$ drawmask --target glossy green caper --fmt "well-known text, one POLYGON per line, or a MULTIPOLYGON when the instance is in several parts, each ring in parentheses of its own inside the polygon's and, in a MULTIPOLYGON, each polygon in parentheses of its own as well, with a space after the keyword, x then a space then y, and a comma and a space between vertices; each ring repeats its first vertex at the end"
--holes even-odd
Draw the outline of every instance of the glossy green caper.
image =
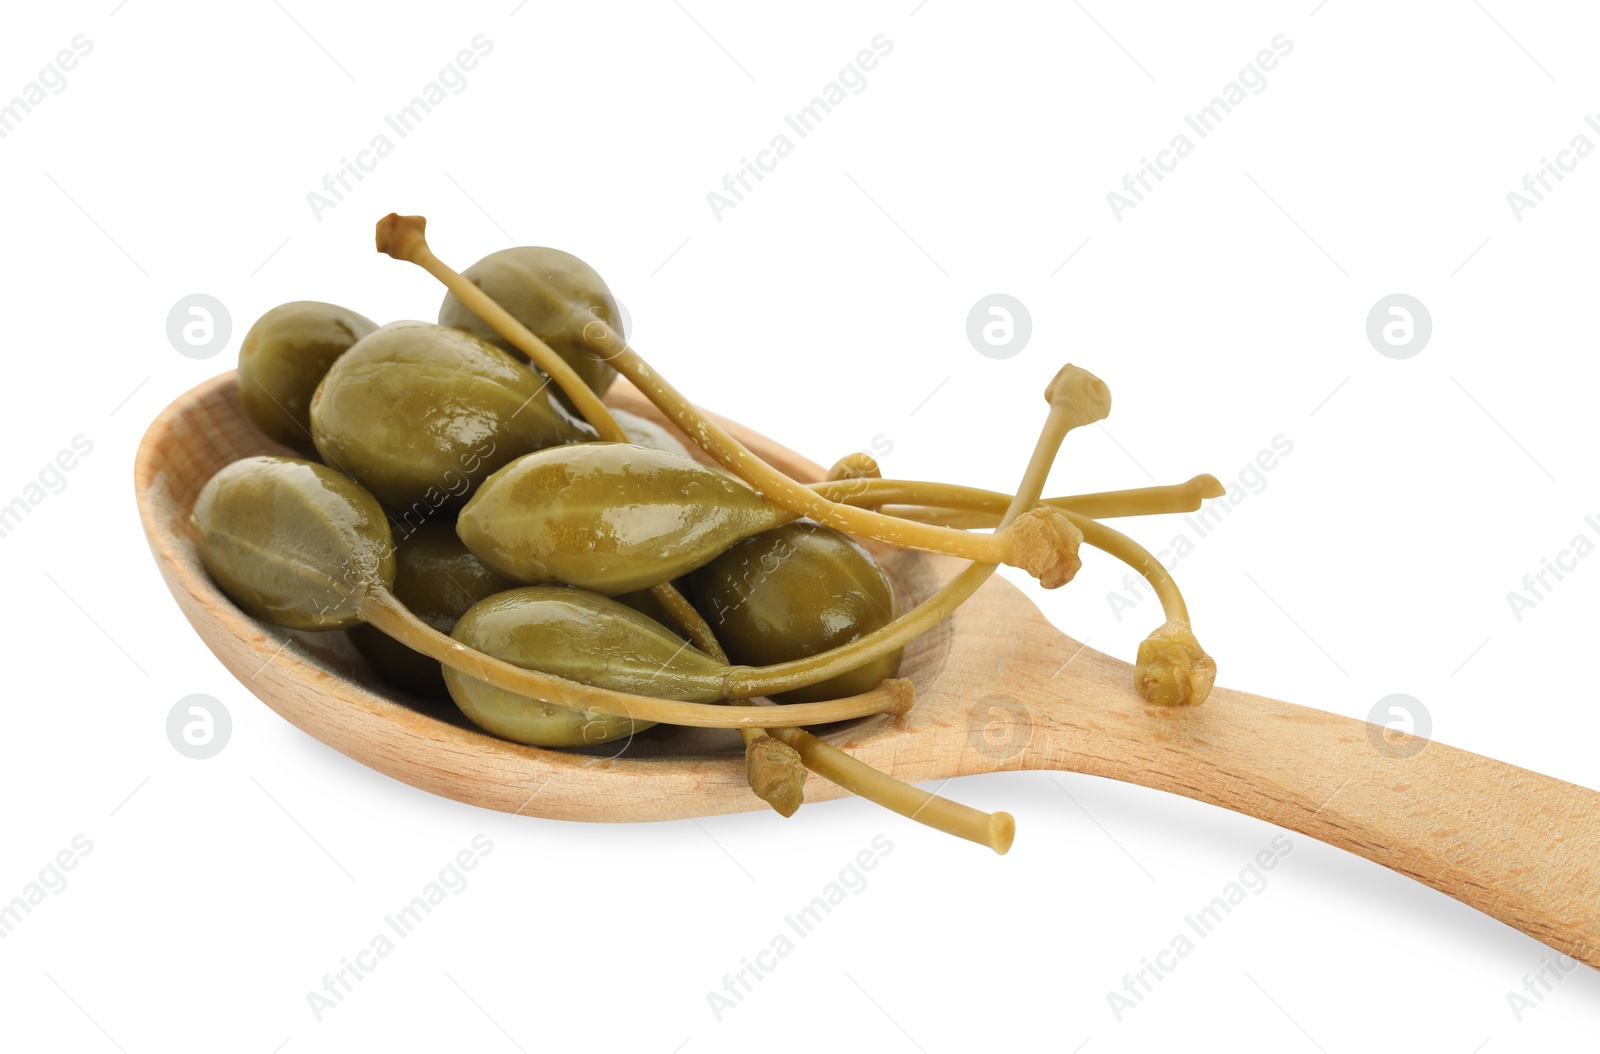
MULTIPOLYGON (((882 569, 862 547, 840 532, 803 519, 741 541, 685 579, 680 586, 711 627, 733 663, 762 667, 790 661, 845 645, 892 622, 896 615, 892 586, 882 569)), ((819 684, 774 695, 778 702, 805 702, 850 696, 871 690, 879 680, 897 675, 901 657, 899 650, 819 684)))
MULTIPOLYGON (((430 522, 400 539, 395 548, 396 571, 392 588, 395 596, 417 617, 444 633, 451 632, 459 618, 477 602, 514 586, 467 551, 455 533, 453 523, 430 522)), ((439 662, 415 651, 367 624, 349 630, 352 643, 382 677, 399 687, 424 698, 449 699, 439 662)))
POLYGON ((522 583, 565 583, 610 596, 655 586, 698 567, 741 539, 789 521, 794 516, 736 479, 685 458, 631 444, 588 443, 543 450, 516 460, 491 476, 461 511, 456 528, 469 550, 502 575, 522 583))
POLYGON ((313 437, 324 460, 356 478, 405 522, 427 519, 432 510, 458 507, 485 477, 517 457, 551 445, 595 439, 596 432, 561 403, 553 386, 523 362, 459 330, 418 322, 389 324, 361 340, 333 364, 312 399, 311 418, 313 437))
POLYGON ((378 501, 348 477, 326 466, 298 459, 260 456, 236 461, 217 472, 200 491, 191 516, 201 562, 213 579, 247 614, 281 626, 300 629, 341 629, 359 623, 361 602, 373 585, 390 586, 397 571, 387 518, 378 501))
MULTIPOLYGON (((524 667, 609 689, 686 701, 711 702, 721 697, 724 666, 691 646, 662 625, 619 602, 587 591, 559 586, 537 586, 512 589, 475 604, 457 623, 451 635, 466 646, 524 667)), ((507 692, 447 668, 443 676, 453 700, 471 721, 493 734, 521 743, 551 747, 593 745, 618 739, 651 726, 625 717, 586 714, 507 692)))
POLYGON ((355 312, 333 304, 301 300, 272 307, 253 324, 239 348, 238 381, 241 400, 248 416, 271 438, 310 457, 316 454, 310 428, 310 404, 316 388, 335 360, 359 340, 378 329, 377 324, 355 312))
MULTIPOLYGON (((478 261, 462 273, 562 357, 597 394, 604 395, 615 378, 615 369, 590 354, 582 338, 583 326, 598 318, 614 328, 621 328, 620 311, 607 286, 595 270, 579 258, 561 250, 544 247, 518 247, 498 251, 478 261)), ((470 310, 452 293, 445 296, 438 315, 439 324, 462 329, 519 356, 523 355, 470 310)))

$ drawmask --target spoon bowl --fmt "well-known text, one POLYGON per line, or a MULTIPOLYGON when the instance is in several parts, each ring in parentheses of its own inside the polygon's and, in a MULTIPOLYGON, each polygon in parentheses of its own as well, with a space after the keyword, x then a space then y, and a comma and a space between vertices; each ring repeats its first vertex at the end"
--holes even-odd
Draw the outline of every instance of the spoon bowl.
MULTIPOLYGON (((1138 696, 1130 665, 1087 648, 1055 629, 1018 589, 994 576, 954 616, 907 648, 901 671, 916 686, 916 704, 905 716, 874 716, 815 731, 861 760, 914 784, 997 770, 1044 769, 1084 772, 1164 790, 1251 815, 1361 855, 1432 886, 1593 967, 1600 963, 1600 793, 1504 763, 1342 716, 1218 687, 1200 707, 1160 708, 1138 696)), ((175 401, 155 419, 140 444, 134 471, 139 511, 155 560, 180 609, 209 648, 246 688, 299 729, 367 766, 422 789, 464 802, 512 813, 582 821, 646 821, 765 809, 746 784, 740 739, 731 730, 662 728, 581 752, 547 750, 503 741, 469 726, 453 706, 411 698, 380 681, 340 633, 302 633, 262 624, 245 615, 210 581, 200 564, 188 518, 197 493, 216 470, 243 456, 291 453, 259 432, 242 410, 234 373, 206 381, 175 401)), ((964 565, 952 559, 868 544, 891 578, 902 610, 931 595, 964 565)), ((821 480, 824 469, 767 438, 719 418, 746 446, 799 481, 821 480)), ((666 423, 637 391, 620 379, 606 396, 610 406, 666 423)), ((846 791, 813 775, 804 787, 808 802, 841 797, 846 791)))

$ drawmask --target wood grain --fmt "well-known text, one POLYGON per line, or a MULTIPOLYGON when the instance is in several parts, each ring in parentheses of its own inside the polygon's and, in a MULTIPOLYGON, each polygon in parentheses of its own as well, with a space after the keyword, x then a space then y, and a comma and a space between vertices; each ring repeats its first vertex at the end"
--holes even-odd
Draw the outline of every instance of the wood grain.
MULTIPOLYGON (((950 620, 908 650, 903 671, 917 685, 918 704, 903 718, 875 717, 827 732, 832 743, 912 783, 982 772, 1037 768, 1084 772, 1164 790, 1251 815, 1350 851, 1426 883, 1592 966, 1600 967, 1600 797, 1584 788, 1434 742, 1396 740, 1365 722, 1219 687, 1199 708, 1169 710, 1147 706, 1132 688, 1132 668, 1063 636, 1016 588, 996 577, 950 620)), ((187 518, 199 488, 222 464, 256 453, 286 453, 259 434, 240 410, 234 376, 227 373, 175 400, 152 424, 138 450, 135 479, 140 512, 157 565, 191 626, 245 687, 297 727, 364 764, 422 789, 487 808, 574 821, 645 821, 766 808, 747 790, 736 734, 703 730, 657 730, 585 755, 521 746, 483 735, 453 714, 386 689, 343 641, 343 634, 293 634, 250 620, 213 586, 198 563, 187 518)), ((924 598, 960 568, 953 560, 876 548, 904 606, 924 598)), ((757 434, 729 424, 747 444, 798 479, 820 479, 821 468, 757 434)), ((608 402, 659 421, 638 393, 619 381, 608 402)), ((805 788, 808 802, 839 797, 840 789, 813 776, 805 788)))

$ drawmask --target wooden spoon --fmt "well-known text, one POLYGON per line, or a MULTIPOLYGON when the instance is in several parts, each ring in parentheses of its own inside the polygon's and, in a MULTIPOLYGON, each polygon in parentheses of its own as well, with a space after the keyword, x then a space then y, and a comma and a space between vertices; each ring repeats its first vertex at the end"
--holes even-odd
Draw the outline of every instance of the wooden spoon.
MULTIPOLYGON (((917 704, 905 717, 874 717, 831 731, 830 741, 900 779, 920 783, 974 773, 1024 769, 1078 771, 1166 790, 1265 820, 1368 858, 1440 890, 1593 967, 1600 965, 1600 793, 1441 744, 1401 736, 1361 721, 1218 687, 1200 708, 1162 709, 1143 703, 1128 664, 1088 649, 1057 631, 1016 588, 996 576, 949 621, 908 648, 902 670, 917 686, 917 704)), ((250 620, 209 581, 198 560, 187 518, 199 489, 219 467, 244 456, 286 452, 259 433, 244 415, 232 373, 204 382, 162 411, 141 442, 134 470, 140 515, 157 563, 179 606, 202 639, 244 686, 297 727, 361 763, 417 787, 460 801, 508 812, 586 821, 645 821, 766 808, 747 788, 738 736, 725 730, 662 729, 584 755, 502 742, 467 726, 453 710, 412 700, 379 681, 337 634, 295 634, 250 620)), ((961 568, 955 560, 875 547, 905 606, 925 598, 961 568)), ((802 481, 822 479, 820 467, 750 430, 727 424, 753 450, 802 481)), ((636 390, 619 380, 607 400, 619 409, 662 420, 636 390)), ((814 776, 805 787, 809 801, 840 797, 846 792, 814 776)))

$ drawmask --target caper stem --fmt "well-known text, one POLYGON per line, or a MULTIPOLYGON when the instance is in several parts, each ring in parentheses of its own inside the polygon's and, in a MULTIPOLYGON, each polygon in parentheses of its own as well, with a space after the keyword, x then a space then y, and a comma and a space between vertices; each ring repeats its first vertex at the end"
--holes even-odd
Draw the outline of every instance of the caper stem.
MULTIPOLYGON (((1148 550, 1128 536, 1096 520, 1069 503, 1075 499, 1065 498, 1047 502, 1062 511, 1082 532, 1085 543, 1105 552, 1126 564, 1146 579, 1162 604, 1165 618, 1189 622, 1189 617, 1185 602, 1173 576, 1148 550)), ((929 514, 930 518, 969 517, 969 522, 978 527, 991 527, 999 521, 995 514, 971 506, 989 507, 992 497, 1003 497, 990 492, 972 492, 983 495, 983 501, 973 501, 965 508, 923 506, 919 505, 889 506, 898 515, 918 515, 929 514)), ((1112 498, 1116 492, 1110 492, 1103 497, 1112 498)), ((1117 508, 1108 501, 1106 507, 1117 508)))
MULTIPOLYGON (((1146 579, 1161 602, 1166 620, 1189 624, 1187 605, 1173 576, 1151 553, 1128 536, 1096 521, 1095 516, 1112 517, 1194 511, 1204 499, 1220 497, 1225 491, 1213 475, 1201 474, 1182 484, 1078 495, 1046 500, 1045 504, 1062 510, 1082 532, 1085 542, 1122 561, 1146 579)), ((984 528, 997 523, 996 509, 1008 500, 1005 495, 976 488, 917 481, 854 479, 813 485, 820 492, 836 491, 841 501, 878 503, 887 514, 915 517, 961 528, 984 528), (918 502, 914 505, 887 504, 899 502, 918 502)))
MULTIPOLYGON (((1011 497, 995 491, 938 482, 864 478, 842 478, 812 484, 810 489, 831 500, 853 505, 910 505, 995 514, 1003 512, 1011 497)), ((1224 489, 1214 475, 1202 474, 1180 484, 1092 493, 1041 499, 1045 505, 1099 519, 1190 512, 1199 509, 1203 500, 1222 496, 1224 489)))
POLYGON ((986 846, 999 854, 1005 854, 1011 846, 1015 831, 1015 819, 1007 812, 987 813, 949 800, 893 778, 799 728, 773 729, 772 735, 796 750, 812 771, 859 796, 930 827, 986 846))
POLYGON ((1198 705, 1205 700, 1214 682, 1215 662, 1205 654, 1193 634, 1186 605, 1175 580, 1164 566, 1142 546, 1122 533, 1075 512, 1065 513, 1083 533, 1086 542, 1117 558, 1140 573, 1147 581, 1160 599, 1166 620, 1140 645, 1135 672, 1135 687, 1148 701, 1162 705, 1198 705), (1174 667, 1182 668, 1181 687, 1173 687, 1177 682, 1165 676, 1149 676, 1153 671, 1170 670, 1174 667))
MULTIPOLYGON (((1151 586, 1161 603, 1166 622, 1150 634, 1140 651, 1140 666, 1136 668, 1135 686, 1148 700, 1164 705, 1180 704, 1199 705, 1210 692, 1215 663, 1205 656, 1193 634, 1186 604, 1174 577, 1148 550, 1124 534, 1074 510, 1061 510, 1081 531, 1086 543, 1115 557, 1142 575, 1151 586), (1148 677, 1143 665, 1146 658, 1158 666, 1171 666, 1176 662, 1192 670, 1205 663, 1211 667, 1207 676, 1185 675, 1189 693, 1175 700, 1163 694, 1166 679, 1148 677), (1156 647, 1162 640, 1172 646, 1156 647)), ((992 525, 996 519, 991 513, 917 506, 894 507, 897 514, 920 515, 927 512, 946 520, 952 513, 959 523, 964 516, 979 526, 992 525)))
POLYGON ((903 679, 886 680, 871 692, 843 699, 769 707, 739 707, 662 699, 608 690, 527 669, 472 649, 417 618, 388 589, 373 586, 361 602, 361 619, 411 648, 466 675, 530 699, 583 712, 606 714, 640 721, 712 728, 752 728, 830 723, 879 713, 900 714, 909 708, 912 696, 909 682, 903 679))
POLYGON ((1185 601, 1172 575, 1147 549, 1123 533, 1075 511, 1065 511, 1067 515, 1082 532, 1086 543, 1116 558, 1142 575, 1151 586, 1161 603, 1166 618, 1189 622, 1189 616, 1185 601))
MULTIPOLYGON (((845 645, 785 663, 759 667, 730 667, 727 675, 731 695, 766 695, 812 684, 853 669, 910 643, 945 619, 978 590, 999 565, 991 562, 972 562, 924 602, 888 624, 845 645)), ((998 522, 999 530, 1015 522, 1023 512, 1035 508, 1058 450, 1068 432, 1083 423, 1081 416, 1066 406, 1064 400, 1054 400, 1020 485, 998 522)), ((1052 509, 1050 515, 1065 515, 1052 509)))
POLYGON ((996 520, 995 514, 942 506, 907 505, 891 504, 878 507, 883 513, 919 522, 934 524, 961 530, 990 529, 996 520))

